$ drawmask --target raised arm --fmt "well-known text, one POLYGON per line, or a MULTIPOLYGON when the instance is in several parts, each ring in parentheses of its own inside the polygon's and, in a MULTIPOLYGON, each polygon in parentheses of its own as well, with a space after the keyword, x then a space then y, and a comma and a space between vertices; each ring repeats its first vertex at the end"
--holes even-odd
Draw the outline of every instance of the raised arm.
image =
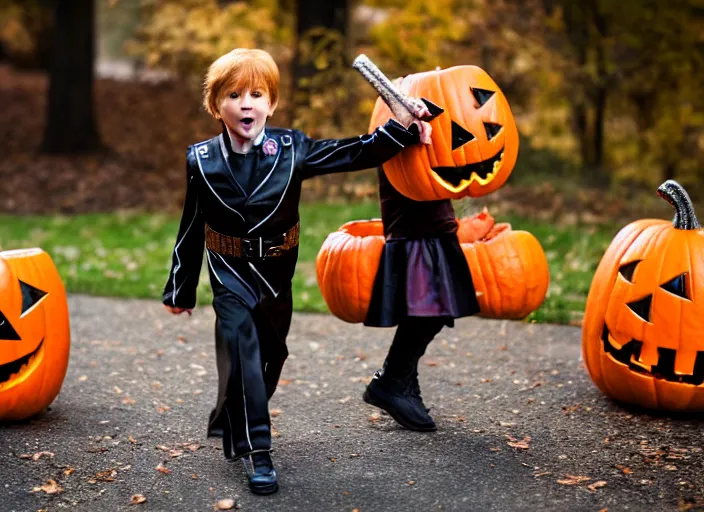
POLYGON ((187 158, 187 188, 181 221, 172 256, 172 264, 170 273, 164 289, 162 302, 170 308, 192 309, 196 302, 196 291, 199 279, 205 243, 205 222, 199 205, 195 174, 197 164, 194 161, 190 146, 187 158))
POLYGON ((394 156, 405 147, 411 145, 419 143, 420 139, 417 126, 412 124, 407 130, 395 119, 391 119, 384 125, 379 127, 370 134, 342 139, 325 139, 315 140, 305 137, 301 145, 303 152, 303 158, 300 168, 301 178, 305 179, 320 175, 341 172, 355 171, 377 167, 394 156))

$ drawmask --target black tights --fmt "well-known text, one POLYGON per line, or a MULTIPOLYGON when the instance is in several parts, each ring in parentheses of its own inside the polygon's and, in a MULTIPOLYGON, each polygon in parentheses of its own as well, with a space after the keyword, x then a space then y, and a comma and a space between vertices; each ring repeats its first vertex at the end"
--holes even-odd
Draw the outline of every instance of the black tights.
POLYGON ((419 360, 424 354, 428 345, 446 324, 446 319, 441 317, 406 317, 398 326, 386 359, 384 373, 388 378, 405 378, 417 371, 417 365, 419 360))

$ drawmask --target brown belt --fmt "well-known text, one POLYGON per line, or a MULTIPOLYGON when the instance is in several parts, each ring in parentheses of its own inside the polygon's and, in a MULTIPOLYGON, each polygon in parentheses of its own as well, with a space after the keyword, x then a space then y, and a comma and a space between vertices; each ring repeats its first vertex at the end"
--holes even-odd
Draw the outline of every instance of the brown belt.
POLYGON ((281 256, 284 252, 297 246, 299 241, 300 223, 298 223, 283 234, 272 237, 246 238, 240 238, 222 234, 213 230, 206 223, 206 247, 220 254, 230 256, 242 258, 251 259, 281 256))

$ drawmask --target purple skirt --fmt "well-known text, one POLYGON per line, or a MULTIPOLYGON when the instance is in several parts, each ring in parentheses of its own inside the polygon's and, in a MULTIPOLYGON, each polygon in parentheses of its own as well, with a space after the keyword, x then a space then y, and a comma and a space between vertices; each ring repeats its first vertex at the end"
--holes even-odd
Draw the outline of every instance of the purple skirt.
POLYGON ((388 239, 383 250, 366 319, 364 324, 368 326, 389 327, 396 325, 407 317, 443 317, 447 319, 447 325, 454 325, 454 319, 479 313, 479 307, 467 262, 455 233, 437 237, 418 239, 388 239))

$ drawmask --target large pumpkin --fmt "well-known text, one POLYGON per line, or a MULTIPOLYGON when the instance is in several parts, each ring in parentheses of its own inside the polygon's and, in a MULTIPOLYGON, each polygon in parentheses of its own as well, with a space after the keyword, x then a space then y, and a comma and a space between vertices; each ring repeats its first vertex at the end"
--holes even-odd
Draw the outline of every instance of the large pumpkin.
POLYGON ((588 296, 583 325, 582 348, 585 364, 591 377, 602 392, 618 400, 651 408, 685 411, 703 411, 704 405, 704 232, 696 218, 686 191, 676 182, 670 180, 659 186, 658 193, 674 206, 676 214, 672 222, 658 219, 642 219, 629 224, 618 233, 604 255, 595 273, 588 296))
MULTIPOLYGON (((523 231, 512 231, 509 224, 496 224, 486 210, 472 217, 459 220, 458 236, 471 272, 481 310, 480 317, 522 319, 540 306, 546 295, 549 279, 547 260, 540 244, 531 234, 523 231)), ((321 293, 331 313, 341 319, 351 323, 363 322, 366 317, 384 242, 382 222, 378 220, 349 222, 328 236, 321 247, 316 260, 316 272, 321 293)))
MULTIPOLYGON (((410 96, 426 98, 445 111, 432 121, 432 145, 415 145, 405 149, 383 165, 384 172, 396 190, 413 200, 420 201, 461 198, 467 196, 481 196, 496 190, 506 182, 516 162, 519 144, 518 131, 506 97, 491 77, 478 66, 465 65, 406 76, 401 83, 400 89, 410 96)), ((392 115, 387 105, 378 99, 370 121, 370 132, 387 121, 392 115)))
POLYGON ((521 319, 539 308, 545 299, 549 284, 549 270, 546 256, 538 240, 528 231, 513 231, 509 223, 494 223, 494 219, 485 210, 479 214, 459 220, 458 238, 468 263, 480 308, 478 316, 500 319, 521 319))
POLYGON ((345 224, 337 231, 329 234, 316 257, 316 275, 321 293, 331 313, 343 320, 352 323, 363 322, 368 310, 375 278, 385 241, 381 219, 365 221, 352 221, 345 224))
POLYGON ((40 412, 52 402, 59 392, 67 370, 70 340, 68 310, 64 286, 49 255, 40 249, 28 249, 0 252, 0 420, 18 420, 30 417, 40 412))

